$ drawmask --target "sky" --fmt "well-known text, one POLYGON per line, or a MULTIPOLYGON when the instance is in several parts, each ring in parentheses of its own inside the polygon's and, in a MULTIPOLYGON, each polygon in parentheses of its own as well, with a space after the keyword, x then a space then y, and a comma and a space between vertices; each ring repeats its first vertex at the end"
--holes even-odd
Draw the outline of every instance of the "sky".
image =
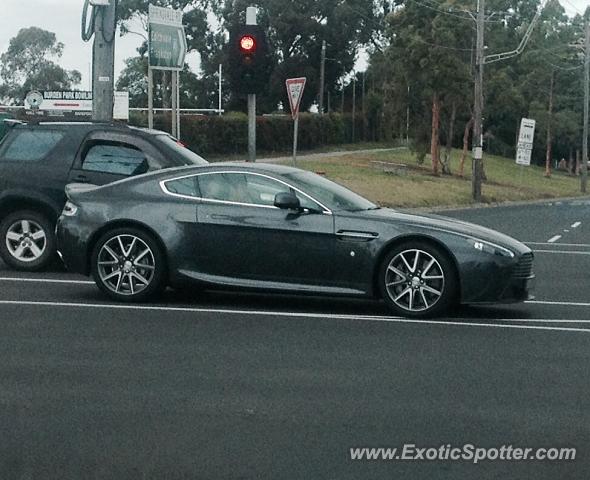
MULTIPOLYGON (((80 32, 81 28, 81 17, 84 0, 0 0, 0 53, 5 52, 11 38, 15 36, 21 28, 36 26, 57 34, 57 39, 65 44, 64 54, 59 62, 62 67, 69 70, 76 69, 82 73, 81 89, 89 89, 89 73, 91 60, 92 42, 86 43, 82 41, 80 32)), ((116 78, 124 66, 124 59, 137 55, 136 49, 142 44, 142 38, 136 35, 127 35, 116 39, 116 53, 115 64, 116 78)), ((559 0, 569 15, 583 12, 590 3, 590 0, 559 0)), ((198 54, 188 56, 187 61, 192 69, 197 70, 199 62, 198 54)), ((366 56, 361 54, 356 69, 362 71, 366 66, 366 56)))

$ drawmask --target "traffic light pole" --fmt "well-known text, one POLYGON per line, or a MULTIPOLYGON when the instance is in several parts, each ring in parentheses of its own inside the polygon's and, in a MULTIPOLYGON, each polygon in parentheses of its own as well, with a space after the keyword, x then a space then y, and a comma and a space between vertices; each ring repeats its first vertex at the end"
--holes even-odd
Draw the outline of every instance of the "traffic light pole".
MULTIPOLYGON (((248 102, 248 162, 256 162, 256 94, 248 94, 247 98, 248 102)), ((257 25, 257 11, 256 7, 248 7, 246 13, 246 25, 257 25)))

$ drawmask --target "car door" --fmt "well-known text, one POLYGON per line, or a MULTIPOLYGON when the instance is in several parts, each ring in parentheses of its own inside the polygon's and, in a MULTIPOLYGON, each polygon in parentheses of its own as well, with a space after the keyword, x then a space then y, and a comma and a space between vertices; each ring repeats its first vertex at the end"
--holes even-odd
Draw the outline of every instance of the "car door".
POLYGON ((159 152, 147 142, 141 139, 119 132, 100 131, 90 133, 82 144, 73 167, 69 175, 69 182, 79 182, 100 185, 106 184, 132 176, 145 173, 149 171, 161 168, 162 163, 159 152))
POLYGON ((264 174, 228 171, 219 173, 205 173, 197 175, 201 201, 198 205, 196 219, 191 234, 194 252, 192 260, 195 271, 208 275, 248 281, 266 281, 284 284, 309 285, 324 285, 331 282, 333 268, 332 261, 336 240, 332 215, 308 197, 285 183, 264 174), (301 211, 283 210, 274 207, 274 198, 277 193, 290 191, 297 194, 306 210, 301 211))

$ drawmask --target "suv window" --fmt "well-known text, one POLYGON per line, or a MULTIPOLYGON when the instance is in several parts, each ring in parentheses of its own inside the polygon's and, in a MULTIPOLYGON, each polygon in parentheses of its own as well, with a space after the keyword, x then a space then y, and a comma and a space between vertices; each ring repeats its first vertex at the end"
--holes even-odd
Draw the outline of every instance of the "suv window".
POLYGON ((122 175, 130 176, 145 173, 149 170, 149 166, 148 161, 144 153, 136 147, 126 144, 115 142, 95 142, 87 151, 83 159, 82 166, 83 170, 122 175))
POLYGON ((5 148, 1 158, 5 161, 39 161, 48 155, 64 137, 64 133, 58 131, 42 130, 20 130, 11 141, 5 144, 5 148))

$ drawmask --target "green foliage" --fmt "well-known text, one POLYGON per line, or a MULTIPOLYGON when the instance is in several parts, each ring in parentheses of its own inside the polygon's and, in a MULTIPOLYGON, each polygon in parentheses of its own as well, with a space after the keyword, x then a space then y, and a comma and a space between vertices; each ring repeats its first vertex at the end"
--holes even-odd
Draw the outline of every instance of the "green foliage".
POLYGON ((0 99, 3 103, 22 104, 28 91, 33 89, 46 90, 67 90, 80 83, 82 75, 77 71, 66 71, 51 59, 59 59, 63 52, 64 44, 58 41, 55 34, 36 27, 22 28, 16 36, 11 39, 7 51, 0 56, 0 78, 3 83, 0 87, 0 99))
MULTIPOLYGON (((222 116, 181 116, 181 140, 196 152, 205 155, 222 155, 245 154, 247 150, 247 116, 241 113, 233 113, 222 116)), ((352 119, 350 115, 331 114, 327 115, 301 114, 299 122, 299 146, 302 150, 316 148, 328 145, 351 143, 352 119)), ((290 116, 282 115, 257 117, 257 149, 266 152, 288 152, 292 149, 293 135, 293 122, 290 116)), ((168 131, 171 121, 169 115, 155 115, 155 128, 168 131)), ((146 126, 148 117, 144 114, 138 114, 134 112, 131 118, 131 124, 142 126, 146 126)), ((364 140, 361 134, 362 122, 361 116, 357 116, 357 130, 356 141, 364 140)))

